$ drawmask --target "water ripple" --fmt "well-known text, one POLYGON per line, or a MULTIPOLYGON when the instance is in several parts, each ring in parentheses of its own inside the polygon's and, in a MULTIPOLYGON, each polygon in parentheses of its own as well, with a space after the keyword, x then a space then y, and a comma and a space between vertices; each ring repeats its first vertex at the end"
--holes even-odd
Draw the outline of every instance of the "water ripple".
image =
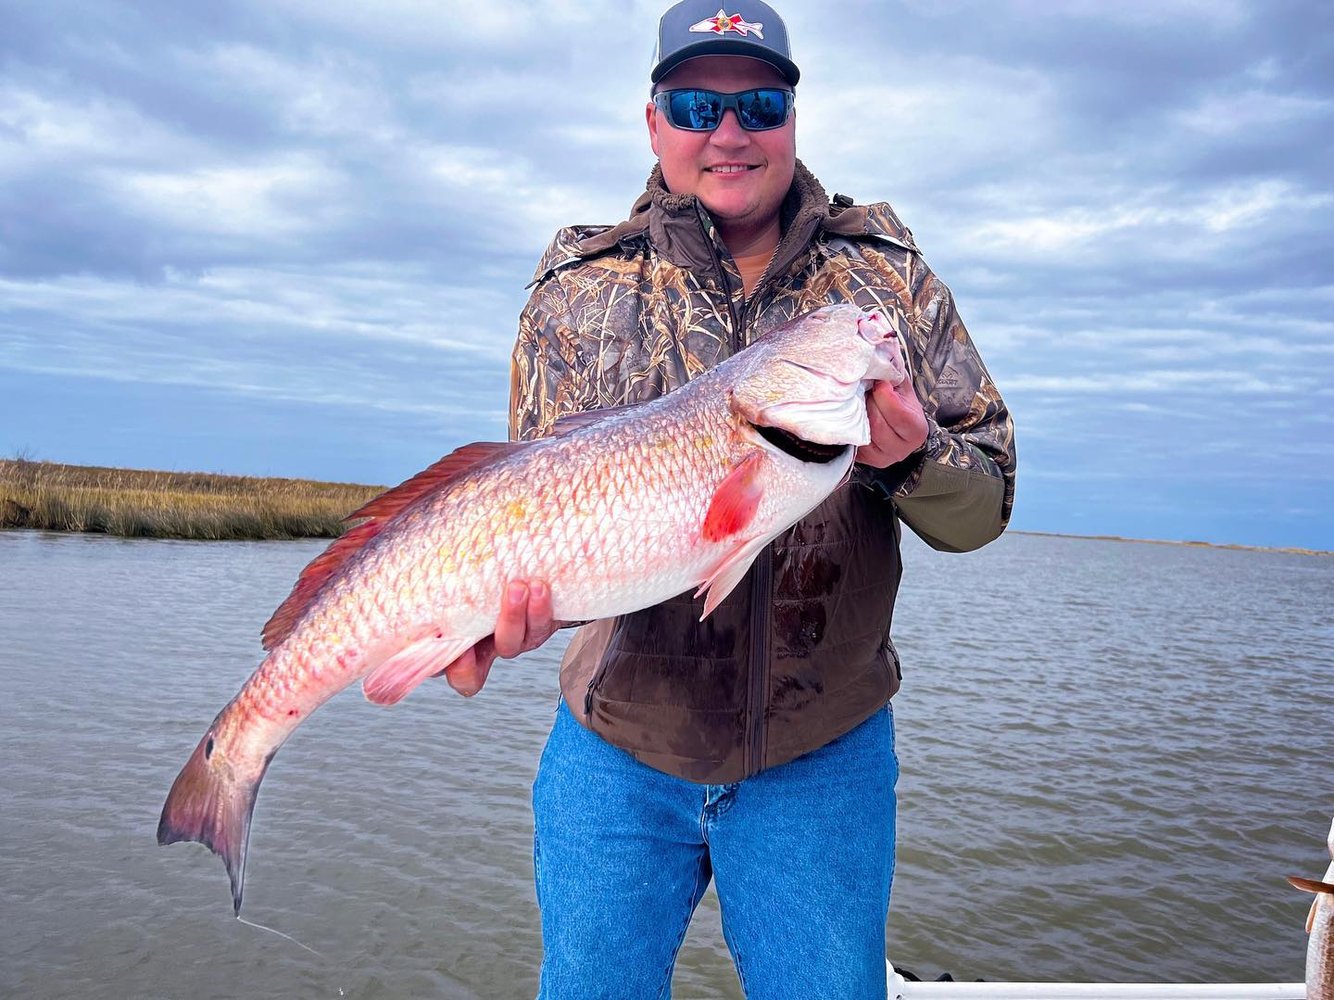
MULTIPOLYGON (((0 531, 0 752, 2 759, 0 994, 229 997, 241 995, 520 997, 534 994, 541 943, 531 881, 530 785, 554 707, 560 642, 496 670, 484 696, 463 702, 439 682, 387 712, 351 694, 333 700, 277 757, 257 804, 247 883, 246 917, 289 934, 321 955, 232 919, 222 865, 195 844, 159 850, 152 837, 163 795, 204 726, 259 661, 258 628, 321 543, 181 543, 0 531)), ((1334 711, 1334 559, 1013 535, 975 554, 944 557, 908 539, 903 597, 895 619, 906 684, 895 704, 901 777, 900 847, 888 941, 895 961, 932 976, 944 969, 966 978, 1235 981, 1300 979, 1307 899, 1284 883, 1284 874, 1319 875, 1327 862, 1321 842, 1334 809, 1327 721, 1334 711)), ((720 933, 716 896, 707 895, 679 959, 676 996, 740 997, 720 933)))

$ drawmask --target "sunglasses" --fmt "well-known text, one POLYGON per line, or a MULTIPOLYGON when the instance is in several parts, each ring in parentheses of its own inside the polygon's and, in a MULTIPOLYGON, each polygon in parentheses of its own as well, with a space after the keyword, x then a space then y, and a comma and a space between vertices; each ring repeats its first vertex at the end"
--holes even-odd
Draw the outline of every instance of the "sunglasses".
POLYGON ((677 89, 664 91, 652 96, 655 107, 665 115, 672 126, 678 129, 707 132, 717 129, 726 110, 733 110, 742 128, 748 131, 772 130, 783 126, 790 118, 794 104, 793 91, 777 88, 758 88, 737 93, 724 93, 703 89, 677 89))

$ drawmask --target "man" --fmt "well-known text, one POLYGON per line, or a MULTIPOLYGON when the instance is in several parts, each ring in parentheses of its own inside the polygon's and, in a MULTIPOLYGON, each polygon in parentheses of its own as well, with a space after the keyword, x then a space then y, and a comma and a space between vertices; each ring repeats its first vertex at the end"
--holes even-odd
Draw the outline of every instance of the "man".
MULTIPOLYGON (((832 200, 795 157, 794 87, 799 77, 782 19, 759 0, 683 0, 663 14, 646 120, 657 166, 627 220, 613 227, 575 227, 559 232, 541 262, 520 325, 512 372, 512 437, 542 437, 565 414, 644 401, 670 391, 786 320, 829 302, 879 307, 902 321, 914 384, 876 386, 867 401, 873 441, 859 450, 853 479, 763 553, 744 581, 704 623, 689 593, 637 614, 584 626, 571 642, 561 668, 562 703, 535 782, 535 873, 544 939, 541 997, 665 997, 676 953, 695 907, 712 878, 720 896, 725 937, 748 997, 855 998, 885 996, 884 934, 893 869, 896 762, 889 702, 901 679, 889 629, 899 578, 899 517, 938 550, 971 550, 999 536, 1010 515, 1014 477, 1013 425, 943 285, 922 261, 911 235, 887 205, 832 200)), ((553 630, 550 592, 541 581, 514 581, 504 593, 495 635, 448 669, 449 682, 466 695, 481 688, 492 660, 538 646, 553 630)))

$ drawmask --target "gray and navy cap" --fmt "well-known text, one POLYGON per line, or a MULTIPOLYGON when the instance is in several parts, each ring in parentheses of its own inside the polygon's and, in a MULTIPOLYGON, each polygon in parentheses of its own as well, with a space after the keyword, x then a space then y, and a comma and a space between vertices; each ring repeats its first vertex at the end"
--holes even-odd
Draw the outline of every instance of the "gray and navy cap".
POLYGON ((655 84, 680 63, 699 56, 712 55, 735 55, 761 59, 777 68, 791 85, 796 86, 801 72, 792 60, 787 30, 781 18, 769 5, 758 0, 720 0, 688 0, 680 0, 661 17, 651 79, 655 84))

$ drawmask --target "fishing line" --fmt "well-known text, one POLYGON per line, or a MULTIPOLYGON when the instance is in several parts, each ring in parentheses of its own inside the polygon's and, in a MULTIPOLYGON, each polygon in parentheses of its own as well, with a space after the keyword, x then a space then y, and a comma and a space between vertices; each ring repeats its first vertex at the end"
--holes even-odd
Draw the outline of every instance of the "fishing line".
POLYGON ((255 928, 264 930, 275 934, 292 942, 307 951, 321 958, 327 957, 320 952, 302 943, 290 935, 273 928, 257 923, 253 922, 241 917, 237 914, 236 919, 242 923, 255 928))

